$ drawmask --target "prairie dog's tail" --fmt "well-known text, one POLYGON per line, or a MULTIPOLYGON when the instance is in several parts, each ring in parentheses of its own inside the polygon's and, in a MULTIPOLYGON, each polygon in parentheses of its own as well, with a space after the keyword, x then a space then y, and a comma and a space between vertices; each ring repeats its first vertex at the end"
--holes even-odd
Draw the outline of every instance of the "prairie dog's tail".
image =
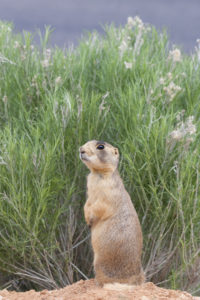
POLYGON ((140 285, 144 283, 145 281, 145 275, 142 269, 140 273, 136 275, 133 275, 127 278, 108 277, 102 270, 102 269, 99 268, 98 271, 96 268, 95 272, 96 270, 95 278, 98 285, 105 288, 106 289, 115 290, 119 289, 120 290, 127 290, 130 286, 133 287, 136 285, 140 285))
POLYGON ((103 288, 107 290, 120 291, 127 291, 131 292, 133 291, 135 286, 133 285, 123 284, 119 283, 115 282, 117 283, 112 283, 104 284, 103 288))
POLYGON ((145 281, 145 276, 143 270, 141 270, 141 273, 137 275, 134 275, 127 279, 119 279, 115 281, 114 279, 113 282, 107 280, 107 281, 108 282, 103 285, 103 288, 107 290, 124 291, 129 291, 129 292, 133 291, 135 286, 138 285, 143 284, 145 281))

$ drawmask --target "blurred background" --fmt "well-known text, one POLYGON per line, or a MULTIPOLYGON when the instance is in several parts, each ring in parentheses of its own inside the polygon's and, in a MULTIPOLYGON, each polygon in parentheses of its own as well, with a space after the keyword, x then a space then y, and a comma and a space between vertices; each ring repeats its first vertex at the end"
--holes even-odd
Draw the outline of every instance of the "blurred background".
POLYGON ((55 0, 57 1, 49 0, 0 0, 0 20, 13 21, 16 31, 20 31, 24 30, 33 32, 38 28, 43 30, 45 25, 50 25, 54 30, 51 40, 52 45, 56 44, 61 47, 68 46, 72 43, 76 45, 84 31, 90 31, 94 29, 103 32, 102 26, 112 22, 117 25, 126 23, 127 17, 138 15, 145 23, 149 23, 153 25, 158 29, 166 28, 170 37, 171 41, 179 46, 188 53, 193 51, 196 43, 196 39, 200 37, 200 0, 55 0))

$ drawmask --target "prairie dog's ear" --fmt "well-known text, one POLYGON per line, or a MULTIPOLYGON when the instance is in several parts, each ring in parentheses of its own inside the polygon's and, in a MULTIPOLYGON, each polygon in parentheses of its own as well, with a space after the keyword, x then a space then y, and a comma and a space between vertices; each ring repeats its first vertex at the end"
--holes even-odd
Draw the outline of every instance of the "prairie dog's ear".
POLYGON ((119 153, 118 148, 114 148, 114 151, 115 155, 119 155, 119 153))

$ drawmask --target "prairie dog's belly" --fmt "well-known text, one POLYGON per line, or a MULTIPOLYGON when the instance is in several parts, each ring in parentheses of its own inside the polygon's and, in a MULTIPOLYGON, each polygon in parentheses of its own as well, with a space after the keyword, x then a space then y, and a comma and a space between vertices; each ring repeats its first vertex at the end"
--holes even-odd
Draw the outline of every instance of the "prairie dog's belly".
POLYGON ((110 253, 115 252, 115 250, 122 252, 124 248, 128 248, 133 249, 129 251, 134 251, 137 249, 140 253, 140 249, 142 249, 141 228, 139 223, 133 214, 128 215, 122 219, 117 215, 107 220, 98 222, 91 230, 91 239, 94 252, 106 254, 104 253, 110 253))

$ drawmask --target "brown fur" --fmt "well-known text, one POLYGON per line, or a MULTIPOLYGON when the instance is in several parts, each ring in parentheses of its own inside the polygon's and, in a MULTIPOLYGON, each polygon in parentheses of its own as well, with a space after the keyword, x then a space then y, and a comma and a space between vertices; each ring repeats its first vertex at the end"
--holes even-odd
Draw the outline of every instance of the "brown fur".
POLYGON ((80 148, 80 158, 92 172, 88 175, 87 182, 87 200, 84 207, 85 218, 88 225, 91 226, 91 237, 94 254, 94 261, 95 279, 100 286, 106 283, 111 283, 115 282, 131 284, 139 284, 143 283, 145 279, 141 264, 142 242, 142 232, 138 217, 129 195, 126 191, 117 169, 119 158, 118 149, 105 142, 93 140, 88 142, 80 148), (101 150, 97 149, 98 145, 104 145, 104 149, 101 150))

